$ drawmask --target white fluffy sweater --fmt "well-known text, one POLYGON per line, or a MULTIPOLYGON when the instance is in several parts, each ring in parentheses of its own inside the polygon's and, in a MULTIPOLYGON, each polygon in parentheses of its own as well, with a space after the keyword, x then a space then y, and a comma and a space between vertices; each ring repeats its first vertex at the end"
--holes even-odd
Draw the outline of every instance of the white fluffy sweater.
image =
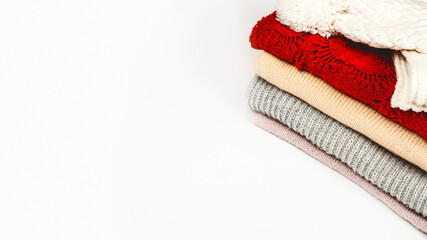
POLYGON ((399 50, 395 55, 395 62, 398 82, 392 100, 393 107, 398 107, 405 110, 411 109, 415 111, 427 111, 427 2, 416 0, 278 0, 276 7, 278 20, 283 24, 298 32, 308 32, 326 37, 333 35, 342 35, 354 41, 364 43, 373 47, 399 50))

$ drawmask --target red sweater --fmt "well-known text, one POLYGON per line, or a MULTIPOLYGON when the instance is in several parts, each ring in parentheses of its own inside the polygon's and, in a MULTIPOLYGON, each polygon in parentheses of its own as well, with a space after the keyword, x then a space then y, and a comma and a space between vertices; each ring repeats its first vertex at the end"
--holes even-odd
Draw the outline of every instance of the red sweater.
POLYGON ((274 13, 260 20, 253 29, 250 37, 250 41, 253 48, 266 51, 293 64, 300 70, 306 70, 324 80, 338 90, 360 101, 369 105, 384 115, 421 135, 427 141, 427 113, 423 112, 419 113, 392 108, 390 101, 396 85, 396 76, 392 56, 392 51, 372 48, 363 44, 355 43, 342 37, 324 38, 317 34, 298 33, 279 23, 276 19, 276 14, 274 13))

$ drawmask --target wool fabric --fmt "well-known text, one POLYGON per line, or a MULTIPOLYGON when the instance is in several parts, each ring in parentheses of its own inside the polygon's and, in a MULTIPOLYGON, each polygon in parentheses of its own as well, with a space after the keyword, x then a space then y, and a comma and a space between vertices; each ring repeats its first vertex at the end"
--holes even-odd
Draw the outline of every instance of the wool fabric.
POLYGON ((306 70, 324 80, 338 90, 369 105, 384 115, 421 135, 425 139, 427 139, 427 113, 423 112, 405 111, 391 107, 391 100, 396 84, 396 74, 392 58, 392 51, 372 48, 368 46, 355 43, 342 37, 336 37, 326 38, 316 34, 298 33, 283 25, 276 20, 276 14, 274 13, 260 20, 253 29, 250 38, 251 43, 253 48, 266 51, 293 64, 300 70, 306 70))
POLYGON ((250 85, 248 93, 248 101, 251 108, 283 123, 305 137, 325 152, 334 156, 339 159, 350 167, 357 173, 424 217, 427 216, 427 175, 424 171, 395 155, 359 133, 345 126, 314 108, 308 104, 292 95, 281 90, 258 77, 250 85))
POLYGON ((333 156, 326 153, 302 136, 286 126, 275 120, 266 116, 266 115, 259 113, 256 118, 256 125, 265 130, 271 133, 295 146, 314 158, 346 177, 358 185, 366 191, 384 203, 401 217, 410 223, 422 232, 427 233, 427 219, 406 206, 395 198, 385 192, 356 173, 347 165, 333 156))
POLYGON ((427 111, 427 77, 426 73, 427 55, 427 2, 415 0, 360 0, 356 1, 344 0, 278 0, 276 6, 278 21, 298 32, 308 32, 327 37, 334 35, 342 35, 356 42, 360 42, 378 48, 401 50, 395 52, 395 66, 405 72, 409 72, 412 74, 397 74, 397 83, 395 92, 392 98, 392 106, 406 110, 427 111))
POLYGON ((342 35, 356 42, 364 43, 373 47, 398 50, 413 50, 422 53, 427 53, 427 6, 427 2, 416 0, 359 0, 355 1, 349 0, 278 0, 276 6, 277 16, 280 22, 298 32, 308 32, 326 37, 334 35, 342 35))
POLYGON ((427 112, 427 54, 418 54, 414 52, 406 51, 395 52, 394 57, 397 80, 396 87, 391 100, 391 106, 404 110, 412 110, 418 112, 427 112))
POLYGON ((341 123, 361 133, 385 148, 397 155, 427 171, 427 141, 420 136, 386 117, 367 105, 348 96, 338 91, 330 85, 321 79, 305 71, 300 71, 292 65, 264 51, 257 60, 255 64, 255 72, 268 82, 285 91, 290 93, 306 102, 341 123))

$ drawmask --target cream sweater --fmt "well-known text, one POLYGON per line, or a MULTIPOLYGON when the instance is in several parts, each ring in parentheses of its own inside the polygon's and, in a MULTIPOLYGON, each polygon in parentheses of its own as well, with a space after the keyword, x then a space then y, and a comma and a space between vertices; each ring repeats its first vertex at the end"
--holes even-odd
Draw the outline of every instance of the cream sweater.
POLYGON ((268 53, 263 52, 255 63, 255 73, 273 85, 299 98, 327 115, 360 133, 397 155, 427 171, 427 141, 417 134, 411 131, 399 124, 384 116, 372 108, 340 92, 321 79, 305 71, 300 71, 294 66, 268 53))
POLYGON ((398 107, 405 110, 427 111, 427 2, 416 0, 290 0, 278 0, 276 7, 278 20, 283 24, 298 32, 308 32, 326 37, 333 35, 342 35, 354 41, 364 43, 373 47, 397 50, 395 56, 395 62, 398 82, 392 100, 393 107, 398 107))

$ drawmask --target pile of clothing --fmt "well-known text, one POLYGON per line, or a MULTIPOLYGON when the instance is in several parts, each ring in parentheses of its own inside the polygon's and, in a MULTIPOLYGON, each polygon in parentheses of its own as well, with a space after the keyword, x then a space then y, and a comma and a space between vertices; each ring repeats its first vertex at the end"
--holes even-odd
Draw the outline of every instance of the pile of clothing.
POLYGON ((256 76, 248 89, 248 101, 251 108, 259 113, 255 124, 294 145, 353 181, 382 201, 398 214, 423 232, 427 233, 427 47, 427 3, 416 0, 278 0, 275 12, 261 19, 252 30, 250 41, 253 48, 262 51, 254 66, 256 76))

